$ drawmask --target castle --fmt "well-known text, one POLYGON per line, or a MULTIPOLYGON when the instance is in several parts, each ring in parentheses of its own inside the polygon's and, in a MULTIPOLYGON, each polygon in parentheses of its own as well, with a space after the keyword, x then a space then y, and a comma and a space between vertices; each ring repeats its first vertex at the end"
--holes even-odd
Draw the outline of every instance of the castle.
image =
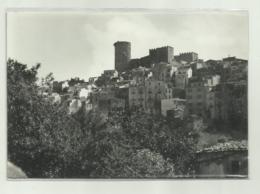
POLYGON ((131 56, 131 43, 126 41, 118 41, 114 43, 115 51, 115 69, 120 73, 124 71, 129 70, 136 68, 140 66, 150 68, 153 64, 157 64, 161 62, 168 63, 172 63, 175 61, 179 61, 177 62, 183 61, 190 62, 197 61, 198 59, 198 54, 194 52, 182 53, 176 56, 174 56, 174 48, 170 46, 166 46, 158 48, 150 49, 149 51, 149 55, 140 58, 136 58, 132 59, 131 56))

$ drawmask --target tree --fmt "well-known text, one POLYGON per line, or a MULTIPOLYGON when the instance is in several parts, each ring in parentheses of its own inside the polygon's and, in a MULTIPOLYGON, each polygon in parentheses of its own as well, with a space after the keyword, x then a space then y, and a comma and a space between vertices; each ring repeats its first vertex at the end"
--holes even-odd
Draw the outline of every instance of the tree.
MULTIPOLYGON (((120 111, 114 111, 109 114, 107 120, 101 125, 87 128, 88 124, 83 124, 84 130, 90 132, 92 141, 89 145, 82 150, 83 161, 87 161, 86 169, 89 169, 89 177, 98 178, 134 178, 173 177, 176 175, 188 175, 192 173, 194 162, 195 145, 197 137, 190 127, 184 125, 185 121, 169 120, 164 117, 148 115, 141 112, 133 112, 129 113, 120 111)), ((83 113, 79 111, 75 116, 80 118, 81 122, 85 122, 93 113, 83 113)), ((81 110, 84 112, 84 108, 81 110)))
POLYGON ((69 176, 68 172, 69 172, 73 162, 77 156, 77 149, 81 146, 77 146, 81 143, 78 140, 81 135, 81 131, 76 121, 67 114, 67 110, 57 105, 52 104, 38 93, 38 87, 36 83, 37 79, 37 71, 41 65, 37 65, 29 69, 26 65, 13 60, 8 60, 7 65, 7 77, 8 99, 8 159, 15 164, 21 167, 29 177, 62 177, 69 176))
POLYGON ((73 86, 80 83, 84 83, 85 82, 84 79, 80 79, 79 77, 74 77, 76 78, 72 78, 68 81, 68 85, 71 86, 73 86))

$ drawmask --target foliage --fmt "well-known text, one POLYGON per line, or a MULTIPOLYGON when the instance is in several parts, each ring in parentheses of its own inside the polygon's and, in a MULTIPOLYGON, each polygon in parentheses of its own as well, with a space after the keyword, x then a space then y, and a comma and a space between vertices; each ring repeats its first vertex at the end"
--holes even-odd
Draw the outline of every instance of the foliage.
POLYGON ((81 135, 79 126, 73 119, 68 116, 66 110, 61 107, 52 104, 38 93, 38 87, 36 83, 37 79, 37 70, 39 69, 40 65, 28 69, 26 65, 16 62, 18 61, 8 60, 7 65, 7 70, 8 78, 7 82, 8 90, 8 159, 24 169, 29 177, 59 177, 66 176, 66 170, 77 156, 77 151, 79 142, 78 140, 81 135))
POLYGON ((53 73, 49 73, 46 77, 42 78, 41 83, 42 86, 48 86, 46 87, 51 88, 52 84, 54 80, 54 78, 53 73))
POLYGON ((76 78, 72 78, 68 81, 68 85, 71 86, 73 86, 80 83, 84 83, 85 82, 84 79, 80 79, 79 77, 74 77, 76 78))
MULTIPOLYGON (((124 177, 148 178, 159 177, 172 177, 175 175, 187 175, 192 173, 194 158, 194 152, 197 136, 192 132, 191 127, 184 126, 184 121, 172 120, 167 120, 167 118, 156 116, 148 115, 141 112, 131 112, 131 114, 125 112, 115 111, 109 113, 107 120, 99 123, 99 127, 96 127, 98 122, 95 122, 96 126, 92 126, 91 128, 87 129, 86 119, 81 118, 85 130, 89 130, 95 128, 95 130, 91 132, 92 136, 92 142, 88 148, 84 152, 89 165, 90 173, 90 177, 111 177, 115 178, 124 177)), ((81 112, 78 116, 85 115, 81 112)), ((89 113, 84 116, 86 116, 94 113, 89 113)), ((94 120, 103 120, 97 118, 94 120)))
POLYGON ((8 159, 15 164, 21 167, 26 173, 28 177, 67 177, 86 178, 90 177, 95 178, 141 178, 172 177, 176 175, 187 175, 192 172, 193 162, 194 144, 196 144, 196 136, 190 127, 186 125, 186 121, 145 114, 139 111, 129 113, 120 111, 111 112, 105 116, 101 113, 97 111, 86 111, 84 104, 79 111, 72 115, 68 114, 67 106, 53 104, 38 92, 37 79, 37 71, 41 65, 29 68, 25 65, 9 59, 7 63, 8 72, 8 159))

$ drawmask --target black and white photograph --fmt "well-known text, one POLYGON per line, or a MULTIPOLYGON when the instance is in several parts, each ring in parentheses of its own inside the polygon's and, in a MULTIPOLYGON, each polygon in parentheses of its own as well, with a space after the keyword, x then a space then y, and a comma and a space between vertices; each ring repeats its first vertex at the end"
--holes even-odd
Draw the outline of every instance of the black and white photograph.
POLYGON ((130 9, 126 10, 58 11, 8 11, 6 15, 7 123, 7 179, 16 179, 149 179, 249 179, 248 164, 250 159, 248 155, 248 70, 249 48, 249 19, 247 11, 235 10, 226 11, 206 10, 191 11, 158 10, 150 11, 130 9))

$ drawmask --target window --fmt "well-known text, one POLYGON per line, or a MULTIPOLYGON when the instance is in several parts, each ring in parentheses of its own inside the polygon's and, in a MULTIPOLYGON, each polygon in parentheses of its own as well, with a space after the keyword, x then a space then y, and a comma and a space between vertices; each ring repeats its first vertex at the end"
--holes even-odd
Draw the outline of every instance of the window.
POLYGON ((240 165, 239 161, 235 160, 236 161, 232 161, 231 164, 231 173, 234 174, 239 174, 240 169, 240 165))
POLYGON ((197 94, 197 98, 201 99, 199 98, 203 97, 199 94, 198 96, 197 94))

